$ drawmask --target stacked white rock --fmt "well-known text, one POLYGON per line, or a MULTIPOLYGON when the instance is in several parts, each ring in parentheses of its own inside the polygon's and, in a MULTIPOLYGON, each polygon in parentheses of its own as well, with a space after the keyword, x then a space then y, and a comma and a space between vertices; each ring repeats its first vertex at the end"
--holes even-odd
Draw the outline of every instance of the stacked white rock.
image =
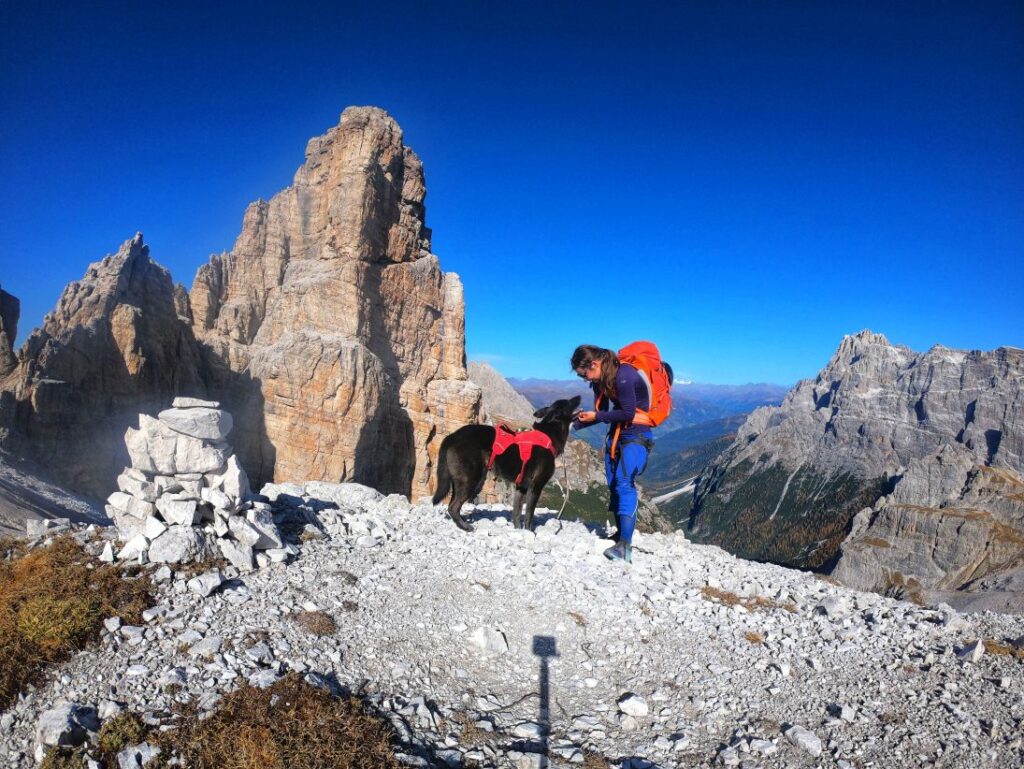
POLYGON ((156 419, 141 413, 138 429, 129 428, 124 437, 132 465, 117 477, 118 491, 108 496, 106 509, 124 543, 117 555, 118 559, 170 563, 198 562, 219 553, 241 572, 287 559, 296 549, 285 545, 272 517, 270 505, 252 498, 248 478, 226 439, 234 424, 231 416, 217 401, 175 397, 171 408, 160 412, 156 419))

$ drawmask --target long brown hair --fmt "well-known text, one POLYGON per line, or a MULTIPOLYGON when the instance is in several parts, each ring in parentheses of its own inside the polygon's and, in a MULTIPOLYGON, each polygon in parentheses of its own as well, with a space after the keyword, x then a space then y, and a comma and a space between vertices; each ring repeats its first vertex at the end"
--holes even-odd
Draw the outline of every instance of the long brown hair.
POLYGON ((595 359, 601 362, 601 376, 598 381, 601 392, 611 398, 617 397, 615 382, 620 363, 616 354, 611 350, 591 345, 580 345, 575 350, 571 358, 571 366, 574 371, 589 367, 595 359))

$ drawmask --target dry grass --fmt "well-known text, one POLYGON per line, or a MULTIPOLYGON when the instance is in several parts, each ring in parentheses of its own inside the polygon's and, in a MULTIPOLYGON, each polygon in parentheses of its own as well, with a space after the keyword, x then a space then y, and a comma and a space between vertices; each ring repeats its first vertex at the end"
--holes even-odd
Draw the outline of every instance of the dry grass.
POLYGON ((39 765, 39 769, 87 769, 84 747, 74 748, 54 748, 49 751, 39 765))
POLYGON ((923 587, 919 581, 914 578, 907 578, 900 571, 887 572, 879 591, 887 597, 909 601, 917 605, 925 605, 923 587))
POLYGON ((742 598, 735 593, 710 586, 705 586, 700 589, 701 594, 705 599, 729 606, 741 605, 749 611, 777 609, 782 609, 795 614, 798 608, 791 602, 782 603, 760 596, 756 596, 752 598, 742 598))
POLYGON ((149 730, 138 714, 128 711, 124 711, 103 723, 98 736, 98 750, 106 766, 117 766, 116 755, 126 747, 137 744, 144 741, 149 730))
POLYGON ((204 560, 187 563, 173 564, 174 571, 185 576, 185 578, 189 579, 214 569, 224 572, 230 564, 222 555, 215 557, 210 557, 204 560))
POLYGON ((337 626, 333 617, 322 611, 302 611, 293 616, 293 621, 309 634, 316 636, 324 636, 333 634, 337 630, 337 626))
POLYGON ((98 563, 85 553, 70 535, 56 538, 49 546, 30 549, 7 545, 8 555, 0 564, 0 710, 6 709, 20 690, 39 678, 46 666, 64 660, 98 637, 103 618, 120 615, 128 624, 141 623, 141 612, 150 605, 149 580, 144 577, 130 579, 116 566, 98 563))
POLYGON ((466 747, 475 747, 491 743, 493 739, 494 735, 478 727, 475 723, 472 718, 465 713, 460 712, 455 714, 453 720, 460 728, 459 745, 466 747))
POLYGON ((584 616, 577 612, 571 611, 567 614, 573 619, 577 626, 582 627, 588 626, 586 620, 584 616))
POLYGON ((876 537, 866 537, 859 540, 860 544, 881 548, 890 548, 891 544, 886 540, 876 537))
POLYGON ((762 644, 765 640, 764 636, 757 632, 753 631, 748 631, 743 634, 745 639, 752 644, 757 645, 762 644))
POLYGON ((264 690, 246 685, 225 697, 212 715, 202 720, 197 712, 185 716, 179 728, 159 734, 162 758, 177 754, 183 765, 198 769, 400 769, 393 751, 393 733, 385 721, 369 713, 359 700, 338 698, 307 683, 296 674, 290 674, 264 690))
POLYGON ((612 764, 605 758, 599 754, 584 750, 584 754, 583 769, 612 769, 612 764))
POLYGON ((991 639, 984 639, 983 642, 985 650, 988 654, 999 656, 1007 656, 1024 661, 1024 648, 1019 647, 991 639))

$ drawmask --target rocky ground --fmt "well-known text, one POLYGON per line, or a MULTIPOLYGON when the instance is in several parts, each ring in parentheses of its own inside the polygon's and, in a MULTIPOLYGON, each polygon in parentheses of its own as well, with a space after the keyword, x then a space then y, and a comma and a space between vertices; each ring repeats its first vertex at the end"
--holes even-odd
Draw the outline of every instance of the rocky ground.
POLYGON ((963 615, 839 587, 809 574, 738 559, 715 547, 692 545, 681 533, 637 535, 635 564, 611 563, 600 555, 607 543, 583 525, 541 516, 536 534, 513 530, 503 507, 477 508, 473 533, 458 532, 443 511, 353 485, 268 486, 279 522, 307 532, 299 557, 249 574, 210 575, 205 583, 163 566, 151 566, 160 593, 144 627, 126 627, 111 618, 99 647, 79 654, 0 717, 0 757, 11 767, 33 766, 39 714, 65 700, 95 707, 103 718, 123 707, 144 710, 150 723, 166 720, 174 703, 198 698, 206 709, 243 680, 267 684, 288 670, 308 673, 315 681, 369 695, 406 737, 404 761, 410 765, 567 766, 600 756, 616 766, 647 767, 733 766, 752 767, 1009 767, 1024 763, 1024 660, 985 652, 977 639, 1024 643, 1024 617, 992 614, 963 615), (332 636, 310 636, 294 620, 299 612, 320 610, 330 613, 339 625, 332 636))

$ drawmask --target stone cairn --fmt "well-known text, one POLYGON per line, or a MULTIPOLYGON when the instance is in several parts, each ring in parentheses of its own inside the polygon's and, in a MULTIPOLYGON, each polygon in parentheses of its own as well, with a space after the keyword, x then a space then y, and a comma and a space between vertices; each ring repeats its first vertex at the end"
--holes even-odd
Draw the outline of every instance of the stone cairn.
MULTIPOLYGON (((106 511, 114 521, 121 541, 125 542, 116 559, 163 563, 185 563, 204 560, 219 553, 242 573, 298 554, 295 547, 284 543, 272 516, 271 505, 252 496, 248 479, 226 438, 233 425, 233 417, 216 402, 182 397, 175 398, 171 408, 160 412, 157 419, 141 413, 138 429, 129 428, 124 437, 132 465, 117 476, 118 491, 108 496, 106 511)), ((108 544, 101 558, 114 561, 113 548, 108 544)))

